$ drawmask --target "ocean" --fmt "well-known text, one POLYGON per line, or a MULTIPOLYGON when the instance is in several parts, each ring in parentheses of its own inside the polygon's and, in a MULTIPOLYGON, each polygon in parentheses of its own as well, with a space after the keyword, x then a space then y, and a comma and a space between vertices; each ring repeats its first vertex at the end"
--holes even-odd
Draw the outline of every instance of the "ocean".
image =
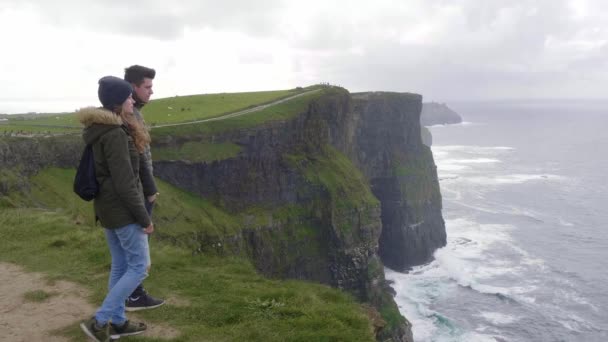
POLYGON ((498 341, 608 341, 608 155, 608 102, 596 101, 512 101, 496 103, 455 103, 449 105, 463 117, 463 124, 430 127, 433 137, 432 149, 439 176, 447 234, 447 246, 436 251, 434 261, 403 273, 386 269, 387 279, 392 281, 400 311, 412 322, 415 341, 457 342, 498 341))

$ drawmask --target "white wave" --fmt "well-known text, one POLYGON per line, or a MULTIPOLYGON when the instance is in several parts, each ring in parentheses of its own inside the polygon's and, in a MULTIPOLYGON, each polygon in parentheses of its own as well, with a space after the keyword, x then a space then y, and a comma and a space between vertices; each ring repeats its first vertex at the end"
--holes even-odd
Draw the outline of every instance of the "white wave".
POLYGON ((566 179, 565 177, 557 175, 547 174, 514 174, 510 175, 503 175, 494 177, 478 176, 469 177, 463 178, 464 181, 477 184, 484 185, 489 185, 522 184, 527 182, 538 181, 562 181, 566 179))
MULTIPOLYGON (((493 209, 494 207, 493 205, 491 209, 487 207, 483 207, 478 205, 472 205, 464 203, 465 202, 454 201, 453 204, 464 207, 476 210, 477 211, 494 214, 502 213, 500 211, 493 209)), ((445 188, 441 191, 447 190, 449 189, 445 188)), ((460 198, 457 199, 462 199, 462 193, 460 198)), ((448 190, 451 191, 455 191, 453 190, 448 190)))
POLYGON ((560 217, 557 219, 559 220, 559 224, 563 226, 570 227, 574 226, 574 224, 567 221, 560 217))
POLYGON ((473 159, 455 159, 447 161, 447 162, 452 163, 460 163, 470 164, 487 163, 501 163, 501 161, 497 159, 485 158, 477 158, 473 159))
POLYGON ((408 275, 385 268, 386 279, 393 281, 393 286, 397 294, 395 298, 400 311, 413 325, 414 340, 418 342, 495 342, 491 335, 487 335, 482 332, 467 332, 456 326, 451 325, 452 320, 429 308, 437 297, 449 295, 451 285, 428 276, 437 270, 437 265, 432 263, 417 267, 408 275), (424 273, 425 277, 417 277, 411 275, 419 274, 424 273))
POLYGON ((443 172, 450 171, 460 171, 472 168, 467 164, 474 164, 472 165, 481 164, 486 164, 501 163, 501 161, 497 159, 489 158, 480 158, 458 159, 447 159, 444 158, 436 160, 436 164, 438 170, 443 176, 443 172))
POLYGON ((442 189, 442 195, 444 199, 448 199, 455 201, 459 201, 462 199, 462 195, 461 191, 460 191, 446 188, 442 189))
POLYGON ((505 325, 510 324, 517 321, 518 319, 519 318, 513 316, 504 314, 497 312, 482 312, 479 314, 475 316, 480 317, 491 323, 495 325, 505 325))
MULTIPOLYGON (((478 332, 467 332, 455 338, 454 336, 442 336, 436 339, 430 340, 428 342, 452 342, 456 341, 461 342, 492 342, 501 341, 495 338, 500 336, 498 336, 476 333, 478 332)), ((417 341, 419 340, 414 339, 417 341)))
POLYGON ((538 288, 533 284, 518 284, 518 286, 500 286, 492 284, 492 280, 504 275, 517 278, 526 271, 525 267, 529 264, 528 260, 533 260, 529 255, 515 244, 510 233, 515 228, 509 225, 493 224, 480 224, 463 218, 446 220, 446 228, 448 235, 448 243, 446 247, 439 249, 435 252, 434 268, 424 269, 425 275, 453 282, 460 286, 469 288, 480 293, 500 296, 524 302, 532 303, 536 300, 528 295, 538 288), (502 249, 506 248, 515 252, 518 257, 513 257, 512 252, 510 259, 499 259, 491 254, 498 247, 502 249))
POLYGON ((498 151, 511 151, 516 149, 514 147, 504 146, 489 146, 467 145, 433 145, 432 148, 433 153, 438 152, 456 152, 479 153, 483 153, 485 154, 490 153, 495 153, 498 151))
POLYGON ((446 171, 460 171, 468 169, 472 169, 471 168, 470 166, 463 165, 459 165, 455 163, 452 163, 448 161, 439 161, 441 162, 436 162, 436 165, 439 173, 446 171))
POLYGON ((448 151, 440 149, 441 148, 432 147, 432 153, 435 160, 445 157, 449 154, 448 151))
POLYGON ((432 129, 449 127, 456 126, 483 126, 487 124, 483 123, 479 123, 473 122, 463 121, 459 123, 443 124, 438 124, 426 126, 427 128, 432 129))
POLYGON ((385 268, 385 275, 386 279, 393 281, 393 287, 397 294, 395 298, 400 311, 414 326, 413 332, 415 341, 433 341, 433 336, 437 335, 438 329, 432 317, 437 313, 429 308, 433 299, 440 294, 440 287, 446 284, 439 282, 428 282, 422 278, 413 278, 409 275, 398 272, 385 268))
POLYGON ((595 330, 596 328, 589 322, 582 318, 576 314, 570 313, 565 317, 556 319, 562 326, 569 330, 576 332, 581 332, 587 330, 595 330))
POLYGON ((572 302, 583 305, 589 306, 597 310, 597 307, 591 303, 590 303, 588 299, 583 297, 582 295, 578 293, 573 290, 560 289, 556 289, 556 295, 558 299, 559 297, 561 302, 562 301, 568 304, 568 302, 572 303, 572 302))

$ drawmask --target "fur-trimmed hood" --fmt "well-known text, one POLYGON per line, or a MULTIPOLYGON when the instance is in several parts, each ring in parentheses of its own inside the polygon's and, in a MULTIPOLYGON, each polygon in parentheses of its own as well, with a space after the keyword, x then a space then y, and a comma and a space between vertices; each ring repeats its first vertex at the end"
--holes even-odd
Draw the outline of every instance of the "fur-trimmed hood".
POLYGON ((76 112, 76 116, 80 123, 84 124, 83 138, 87 144, 93 143, 98 138, 105 133, 113 129, 120 128, 123 124, 121 117, 110 111, 103 108, 88 107, 80 109, 76 112))
POLYGON ((108 110, 103 108, 90 107, 82 108, 76 112, 76 116, 80 123, 82 123, 85 127, 89 127, 93 124, 118 125, 119 126, 123 124, 121 117, 112 112, 108 110))

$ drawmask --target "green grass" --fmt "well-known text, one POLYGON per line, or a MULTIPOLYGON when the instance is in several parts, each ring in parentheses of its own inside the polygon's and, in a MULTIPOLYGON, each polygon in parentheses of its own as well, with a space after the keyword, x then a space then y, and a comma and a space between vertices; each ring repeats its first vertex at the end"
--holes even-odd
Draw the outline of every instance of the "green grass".
POLYGON ((319 199, 323 201, 330 201, 324 206, 332 209, 335 218, 334 223, 342 233, 350 235, 354 226, 374 224, 372 213, 381 204, 372 193, 369 185, 361 173, 346 156, 327 144, 322 149, 321 153, 313 155, 301 154, 288 154, 283 156, 290 166, 301 172, 310 183, 326 190, 330 199, 319 199))
MULTIPOLYGON (((195 243, 187 236, 203 235, 210 239, 221 240, 225 236, 235 235, 241 228, 239 217, 228 213, 199 197, 176 188, 161 180, 156 179, 160 194, 154 212, 154 222, 159 235, 175 239, 180 238, 185 245, 189 242, 195 243)), ((85 202, 72 192, 72 184, 76 170, 70 169, 48 168, 30 179, 31 197, 28 202, 33 205, 60 211, 75 224, 86 225, 94 225, 93 202, 85 202)))
MULTIPOLYGON (((169 304, 140 315, 153 324, 158 322, 181 331, 177 341, 375 341, 370 322, 363 308, 348 295, 326 286, 301 281, 273 280, 260 276, 246 259, 237 257, 220 257, 207 253, 194 254, 188 249, 179 247, 158 239, 151 239, 153 267, 151 275, 146 281, 146 287, 160 297, 174 296, 184 300, 188 304, 180 307, 169 304)), ((33 207, 0 209, 0 260, 23 265, 28 271, 43 272, 52 280, 63 279, 76 282, 91 290, 91 302, 99 304, 104 296, 110 258, 101 227, 94 227, 88 218, 76 225, 75 217, 88 215, 91 203, 72 201, 67 194, 72 190, 64 184, 74 175, 72 170, 51 169, 42 172, 31 181, 36 187, 29 196, 33 207)), ((158 212, 158 230, 177 235, 199 229, 221 233, 238 227, 231 216, 195 197, 173 188, 161 182, 158 212)), ((83 340, 75 325, 63 332, 75 341, 83 340)), ((144 336, 139 341, 158 341, 144 336)))
POLYGON ((33 290, 35 291, 30 291, 26 292, 23 296, 25 301, 30 302, 43 302, 47 300, 53 296, 57 295, 57 293, 51 293, 41 290, 33 290))
POLYGON ((306 111, 311 101, 318 98, 324 94, 324 89, 311 94, 305 95, 277 105, 269 107, 256 112, 223 120, 213 121, 195 124, 169 127, 160 127, 152 130, 153 139, 168 136, 201 135, 219 133, 232 130, 253 127, 269 122, 286 120, 306 111))
POLYGON ((55 126, 39 126, 39 124, 33 122, 29 125, 27 121, 10 122, 5 124, 0 124, 0 134, 7 134, 11 131, 13 134, 22 133, 26 134, 29 133, 41 134, 68 133, 78 133, 83 129, 79 126, 72 128, 61 127, 55 126))
POLYGON ((431 150, 428 146, 422 146, 419 154, 413 156, 397 155, 394 159, 397 163, 393 169, 393 174, 400 179, 401 190, 404 195, 404 200, 411 204, 418 203, 426 203, 430 201, 439 201, 441 204, 441 199, 436 197, 441 194, 435 179, 436 169, 432 162, 433 158, 431 150))
POLYGON ((174 123, 191 121, 212 118, 228 113, 237 111, 290 96, 295 95, 301 91, 288 90, 253 92, 211 94, 170 97, 151 101, 144 109, 144 113, 147 124, 152 125, 174 123))
POLYGON ((406 320, 400 313, 398 307, 394 301, 390 298, 383 298, 382 305, 380 309, 380 313, 383 319, 386 321, 390 331, 403 324, 406 320))
POLYGON ((241 149, 241 147, 233 143, 214 143, 192 142, 187 142, 179 147, 155 147, 153 155, 154 160, 184 160, 196 162, 207 162, 226 159, 237 156, 241 149))
POLYGON ((26 124, 34 123, 40 125, 67 126, 78 126, 80 125, 73 114, 73 112, 64 112, 60 113, 46 113, 26 114, 22 114, 10 115, 6 117, 9 121, 9 123, 17 124, 21 123, 26 124))
POLYGON ((320 154, 312 156, 301 154, 290 154, 284 156, 287 162, 293 167, 301 171, 310 182, 324 187, 329 193, 338 208, 354 208, 362 206, 378 206, 379 202, 371 192, 369 185, 361 173, 352 163, 347 157, 329 145, 326 145, 320 154))
MULTIPOLYGON (((183 96, 178 96, 153 100, 145 107, 143 112, 147 123, 152 126, 156 125, 191 121, 211 118, 271 102, 317 88, 316 86, 286 90, 233 93, 207 94, 183 96)), ((60 133, 79 132, 82 125, 78 122, 74 113, 44 113, 42 114, 28 114, 7 116, 8 122, 0 124, 0 132, 28 132, 40 134, 48 132, 53 133, 60 133)))

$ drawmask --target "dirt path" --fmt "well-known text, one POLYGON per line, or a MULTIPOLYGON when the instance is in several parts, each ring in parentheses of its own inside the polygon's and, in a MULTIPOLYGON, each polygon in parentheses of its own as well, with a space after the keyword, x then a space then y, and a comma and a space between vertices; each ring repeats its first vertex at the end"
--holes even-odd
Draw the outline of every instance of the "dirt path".
MULTIPOLYGON (((87 301, 88 292, 79 285, 65 281, 49 282, 43 274, 26 272, 20 267, 13 264, 0 263, 0 332, 0 342, 30 342, 34 341, 57 342, 69 342, 65 337, 51 335, 53 331, 75 325, 82 320, 94 313, 95 307, 87 301), (41 301, 28 299, 45 292, 49 297, 41 301)), ((173 329, 157 325, 149 325, 150 329, 145 335, 170 339, 178 336, 179 332, 173 329)), ((88 340, 83 336, 83 341, 88 340)))

